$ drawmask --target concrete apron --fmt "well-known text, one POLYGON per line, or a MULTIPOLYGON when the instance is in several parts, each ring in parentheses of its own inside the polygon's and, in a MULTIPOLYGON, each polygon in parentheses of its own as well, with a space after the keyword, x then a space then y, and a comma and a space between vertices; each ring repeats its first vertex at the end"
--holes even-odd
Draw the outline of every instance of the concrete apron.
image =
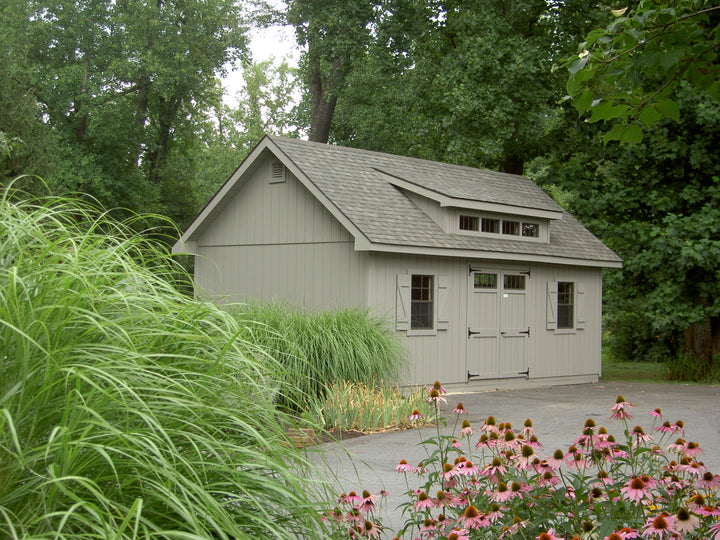
MULTIPOLYGON (((538 454, 551 456, 557 448, 565 451, 582 432, 586 420, 591 417, 599 427, 603 426, 620 441, 624 440, 622 422, 609 419, 609 410, 619 394, 637 406, 629 410, 633 417, 629 422, 630 429, 639 424, 649 434, 654 419, 647 413, 660 407, 664 419, 673 423, 682 420, 685 427, 685 440, 698 443, 705 453, 698 458, 712 472, 720 475, 720 387, 658 384, 617 383, 599 383, 516 390, 465 393, 455 392, 446 395, 447 405, 441 405, 441 414, 449 424, 440 432, 448 435, 452 432, 456 415, 451 411, 458 402, 462 403, 469 414, 465 416, 477 430, 490 414, 499 422, 510 422, 518 431, 528 417, 532 420, 536 436, 544 447, 538 454)), ((414 466, 427 457, 426 449, 417 443, 436 434, 436 426, 417 430, 408 430, 361 436, 338 443, 327 443, 315 448, 322 451, 312 454, 313 461, 337 487, 337 495, 355 490, 359 495, 364 489, 376 495, 383 489, 389 493, 378 513, 384 527, 397 531, 405 520, 397 506, 409 501, 406 492, 418 488, 420 484, 416 475, 408 474, 409 486, 404 475, 394 471, 401 458, 414 466)), ((476 433, 471 439, 473 447, 479 437, 476 433)), ((657 441, 660 433, 654 432, 653 437, 657 441)), ((677 436, 673 436, 668 442, 674 442, 677 436)))

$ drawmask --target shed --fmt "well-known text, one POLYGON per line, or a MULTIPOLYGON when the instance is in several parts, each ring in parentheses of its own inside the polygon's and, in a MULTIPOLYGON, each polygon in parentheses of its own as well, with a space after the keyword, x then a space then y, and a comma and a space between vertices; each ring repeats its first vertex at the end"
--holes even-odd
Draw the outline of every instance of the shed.
POLYGON ((622 260, 527 177, 369 151, 266 135, 201 211, 175 245, 173 252, 195 254, 195 290, 219 302, 282 299, 309 310, 361 306, 387 318, 407 347, 410 365, 399 384, 426 384, 438 380, 447 385, 498 388, 595 382, 601 374, 602 268, 620 268, 622 260))

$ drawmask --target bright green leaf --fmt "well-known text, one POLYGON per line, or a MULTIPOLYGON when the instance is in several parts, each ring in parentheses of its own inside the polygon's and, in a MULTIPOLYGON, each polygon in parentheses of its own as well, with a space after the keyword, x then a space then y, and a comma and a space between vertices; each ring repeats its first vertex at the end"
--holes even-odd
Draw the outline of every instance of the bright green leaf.
POLYGON ((662 114, 658 111, 654 105, 649 105, 642 109, 639 115, 645 126, 649 128, 653 123, 662 118, 662 114))
POLYGON ((655 104, 655 106, 659 112, 664 116, 672 119, 679 122, 679 106, 674 100, 667 98, 664 99, 658 100, 655 104))

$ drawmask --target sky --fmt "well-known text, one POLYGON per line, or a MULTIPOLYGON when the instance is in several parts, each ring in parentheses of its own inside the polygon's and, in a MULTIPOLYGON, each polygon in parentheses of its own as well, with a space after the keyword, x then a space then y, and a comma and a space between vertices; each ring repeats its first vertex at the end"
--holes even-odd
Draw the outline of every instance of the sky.
MULTIPOLYGON (((286 57, 291 65, 297 65, 299 54, 295 38, 295 31, 293 27, 278 25, 263 29, 253 29, 250 33, 250 49, 254 63, 263 61, 273 57, 277 64, 282 58, 286 57)), ((227 91, 226 99, 233 103, 235 94, 242 86, 242 71, 238 69, 228 73, 223 80, 223 86, 227 91)))

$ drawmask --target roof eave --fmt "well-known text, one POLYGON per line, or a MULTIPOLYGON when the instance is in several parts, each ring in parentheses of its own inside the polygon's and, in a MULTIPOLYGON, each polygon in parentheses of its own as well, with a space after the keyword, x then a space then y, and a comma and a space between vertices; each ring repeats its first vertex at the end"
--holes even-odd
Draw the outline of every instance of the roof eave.
POLYGON ((606 268, 622 268, 622 260, 618 259, 614 260, 589 259, 560 256, 531 254, 511 252, 485 251, 465 249, 422 247, 393 244, 386 244, 367 242, 360 249, 356 241, 355 249, 359 251, 369 251, 389 253, 436 256, 472 259, 479 259, 512 262, 528 262, 606 268))
POLYGON ((378 171, 387 176, 388 182, 396 187, 412 192, 435 201, 439 203, 441 207, 451 207, 464 209, 516 215, 553 220, 561 220, 563 216, 562 210, 551 210, 519 206, 458 198, 446 195, 423 187, 403 179, 388 174, 382 171, 378 171))

